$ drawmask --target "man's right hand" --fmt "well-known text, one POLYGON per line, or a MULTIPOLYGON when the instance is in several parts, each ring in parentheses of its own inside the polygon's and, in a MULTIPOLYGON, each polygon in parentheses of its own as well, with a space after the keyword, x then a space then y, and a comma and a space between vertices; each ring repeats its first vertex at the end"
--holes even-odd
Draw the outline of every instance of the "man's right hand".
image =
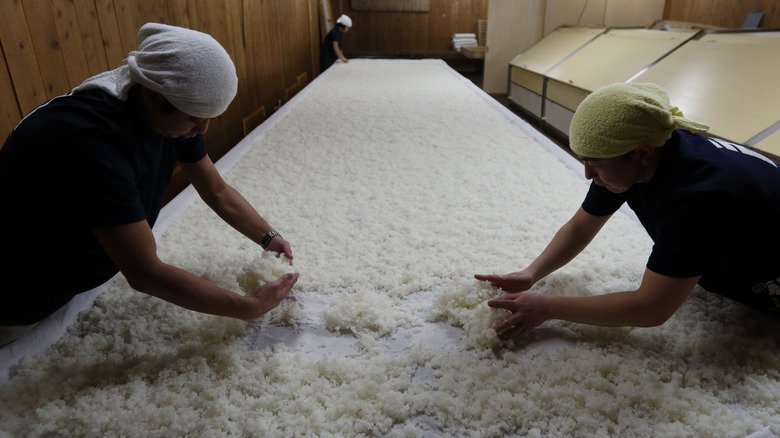
POLYGON ((289 293, 299 277, 298 273, 289 273, 282 276, 275 281, 264 284, 254 291, 252 295, 259 300, 258 312, 253 318, 257 318, 263 315, 279 305, 279 304, 289 293))
POLYGON ((523 271, 516 272, 504 275, 488 275, 476 274, 475 279, 489 282, 492 286, 497 287, 509 293, 523 292, 529 289, 534 285, 535 281, 528 271, 523 270, 523 271))

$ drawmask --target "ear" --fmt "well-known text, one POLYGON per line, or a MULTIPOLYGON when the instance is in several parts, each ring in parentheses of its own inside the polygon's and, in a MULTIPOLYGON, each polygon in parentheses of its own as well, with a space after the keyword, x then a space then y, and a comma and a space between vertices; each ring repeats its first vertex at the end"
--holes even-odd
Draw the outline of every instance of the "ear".
POLYGON ((636 148, 636 155, 640 161, 644 165, 648 165, 652 164, 660 148, 658 148, 650 144, 642 144, 636 148))
POLYGON ((145 107, 152 109, 158 109, 161 101, 162 96, 158 93, 144 86, 141 86, 141 97, 145 107))

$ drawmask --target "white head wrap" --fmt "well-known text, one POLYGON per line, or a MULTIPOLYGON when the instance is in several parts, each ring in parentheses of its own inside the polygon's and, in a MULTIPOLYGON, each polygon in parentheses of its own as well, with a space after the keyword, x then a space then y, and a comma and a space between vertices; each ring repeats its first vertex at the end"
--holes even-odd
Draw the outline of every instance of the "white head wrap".
POLYGON ((131 52, 125 60, 125 65, 114 70, 91 77, 75 88, 74 92, 92 88, 100 88, 121 100, 126 100, 129 90, 136 82, 161 94, 176 108, 189 115, 202 118, 212 118, 222 114, 236 95, 238 81, 234 64, 222 46, 208 34, 179 27, 156 23, 148 23, 141 27, 138 34, 139 42, 138 50, 131 52))
POLYGON ((343 14, 337 19, 336 23, 339 24, 346 26, 351 28, 353 23, 352 22, 351 18, 344 14, 343 14))

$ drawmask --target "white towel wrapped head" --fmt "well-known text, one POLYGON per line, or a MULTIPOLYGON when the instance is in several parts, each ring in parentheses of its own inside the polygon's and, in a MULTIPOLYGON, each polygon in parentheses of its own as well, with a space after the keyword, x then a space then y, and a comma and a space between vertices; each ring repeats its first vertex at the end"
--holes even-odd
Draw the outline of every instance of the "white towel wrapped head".
POLYGON ((350 17, 344 14, 343 14, 337 19, 336 23, 351 28, 353 23, 350 17))
POLYGON ((148 88, 160 93, 174 106, 185 113, 195 117, 212 118, 222 114, 236 95, 238 82, 234 64, 222 46, 208 34, 188 29, 156 23, 146 23, 139 31, 139 46, 138 51, 131 52, 126 60, 133 79, 148 88))
POLYGON ((202 118, 213 118, 223 113, 236 95, 238 81, 234 65, 225 49, 210 35, 194 30, 157 23, 147 23, 141 27, 138 34, 139 46, 137 51, 132 51, 125 60, 126 65, 90 78, 73 90, 74 92, 91 88, 101 88, 121 100, 126 100, 128 91, 134 83, 138 83, 161 94, 176 108, 189 115, 202 118))

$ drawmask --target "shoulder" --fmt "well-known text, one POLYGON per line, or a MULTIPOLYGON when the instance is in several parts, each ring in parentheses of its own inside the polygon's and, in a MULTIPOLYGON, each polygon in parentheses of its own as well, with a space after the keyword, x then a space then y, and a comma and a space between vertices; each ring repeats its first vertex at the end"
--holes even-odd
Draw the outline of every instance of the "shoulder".
POLYGON ((121 129, 133 120, 128 112, 126 103, 115 98, 100 90, 95 89, 56 97, 43 104, 25 116, 14 130, 27 131, 28 134, 48 135, 54 135, 60 138, 66 137, 74 132, 83 132, 85 128, 98 131, 121 129))
POLYGON ((771 169, 778 169, 778 164, 772 160, 755 151, 744 146, 719 139, 698 134, 694 134, 683 130, 676 130, 669 144, 675 149, 679 155, 678 159, 685 160, 701 161, 710 165, 727 168, 732 167, 738 168, 744 166, 771 169))
POLYGON ((16 126, 7 139, 4 148, 25 156, 51 160, 66 159, 70 162, 86 161, 95 162, 101 161, 112 154, 119 154, 125 156, 139 144, 145 130, 137 117, 132 114, 126 102, 121 101, 100 90, 89 90, 74 94, 70 94, 57 97, 40 106, 30 113, 16 126))
POLYGON ((624 195, 610 192, 610 191, 591 182, 588 192, 581 206, 587 213, 596 216, 603 216, 610 215, 619 209, 625 201, 624 195))

